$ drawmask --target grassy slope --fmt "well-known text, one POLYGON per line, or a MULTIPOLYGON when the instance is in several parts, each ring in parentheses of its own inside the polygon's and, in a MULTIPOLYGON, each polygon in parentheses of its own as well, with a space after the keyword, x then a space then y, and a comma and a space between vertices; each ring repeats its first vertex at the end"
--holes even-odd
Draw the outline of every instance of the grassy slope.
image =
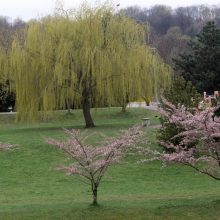
MULTIPOLYGON (((180 166, 172 166, 162 169, 158 162, 141 165, 136 163, 137 158, 131 157, 126 158, 126 162, 109 169, 109 175, 103 181, 100 187, 99 196, 100 207, 94 208, 89 205, 91 201, 90 189, 85 185, 80 182, 74 177, 67 177, 62 173, 58 172, 54 168, 66 161, 65 155, 59 150, 47 145, 43 141, 45 137, 62 137, 62 127, 72 128, 83 128, 83 119, 80 111, 75 111, 71 116, 60 115, 52 122, 40 123, 33 125, 15 124, 11 122, 12 116, 6 116, 0 115, 0 140, 5 142, 16 143, 20 145, 17 149, 1 152, 0 155, 1 166, 0 173, 0 219, 121 219, 219 219, 220 213, 220 183, 209 178, 195 173, 194 171, 188 168, 180 166)), ((116 135, 119 129, 128 127, 136 123, 140 123, 142 117, 150 117, 153 124, 159 123, 155 117, 156 113, 147 111, 143 109, 132 109, 125 114, 120 113, 120 109, 115 108, 109 109, 100 109, 93 112, 97 127, 87 132, 96 134, 88 140, 93 143, 101 140, 102 134, 109 135, 116 135)), ((155 145, 155 138, 156 130, 152 128, 146 128, 148 142, 153 148, 155 145)))

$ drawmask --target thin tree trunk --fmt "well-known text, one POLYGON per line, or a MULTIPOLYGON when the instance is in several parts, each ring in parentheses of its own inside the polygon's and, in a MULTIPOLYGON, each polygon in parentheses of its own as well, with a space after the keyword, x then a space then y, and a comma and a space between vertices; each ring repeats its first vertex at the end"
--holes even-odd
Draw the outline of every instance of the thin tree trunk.
POLYGON ((92 190, 93 192, 93 201, 92 205, 96 206, 97 204, 98 206, 97 197, 97 188, 96 187, 92 190))
POLYGON ((71 108, 69 100, 68 99, 67 106, 67 113, 68 115, 71 114, 71 108))
POLYGON ((126 108, 127 104, 124 104, 122 107, 122 112, 126 112, 126 108))
POLYGON ((150 101, 146 100, 146 102, 145 100, 146 106, 150 106, 150 101))
POLYGON ((71 114, 71 110, 68 106, 67 114, 70 115, 71 114))
POLYGON ((82 95, 83 97, 82 104, 84 119, 85 120, 86 128, 88 128, 95 127, 90 111, 90 102, 88 93, 85 88, 82 95))
POLYGON ((126 112, 126 108, 129 102, 129 97, 127 93, 126 95, 126 99, 125 99, 123 104, 122 105, 122 112, 126 112))

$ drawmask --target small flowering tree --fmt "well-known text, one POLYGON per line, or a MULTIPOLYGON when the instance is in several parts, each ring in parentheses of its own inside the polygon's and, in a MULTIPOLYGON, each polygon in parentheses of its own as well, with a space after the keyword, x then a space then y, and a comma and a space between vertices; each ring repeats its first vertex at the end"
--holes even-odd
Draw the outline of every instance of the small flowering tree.
POLYGON ((135 126, 124 132, 120 137, 116 138, 109 138, 105 139, 102 146, 95 147, 95 146, 84 144, 81 138, 80 131, 78 130, 65 130, 65 132, 70 138, 64 142, 53 139, 47 139, 46 142, 57 147, 61 149, 68 154, 73 161, 73 163, 68 166, 61 167, 60 169, 66 171, 67 174, 72 175, 78 175, 84 179, 91 187, 92 192, 93 196, 93 205, 97 205, 97 198, 98 188, 103 177, 106 173, 108 167, 117 163, 120 161, 124 154, 124 149, 133 144, 136 139, 140 136, 141 132, 141 127, 135 126))
POLYGON ((162 116, 167 118, 169 123, 173 123, 183 129, 179 133, 171 138, 171 140, 179 137, 181 141, 175 145, 169 141, 164 141, 160 143, 164 148, 168 149, 168 151, 161 153, 157 151, 153 151, 149 149, 145 149, 142 151, 148 158, 150 155, 150 160, 158 159, 166 163, 180 163, 188 166, 203 174, 205 174, 217 180, 220 180, 220 118, 216 117, 215 114, 216 108, 211 108, 201 111, 194 111, 193 113, 187 110, 184 106, 180 106, 176 107, 170 103, 165 100, 166 104, 169 108, 160 110, 162 116))

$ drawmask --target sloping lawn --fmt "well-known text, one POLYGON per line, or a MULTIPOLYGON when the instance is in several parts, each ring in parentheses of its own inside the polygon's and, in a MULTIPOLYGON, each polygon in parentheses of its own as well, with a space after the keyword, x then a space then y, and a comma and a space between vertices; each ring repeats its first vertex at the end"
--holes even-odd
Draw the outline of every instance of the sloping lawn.
MULTIPOLYGON (((198 174, 186 167, 174 165, 163 169, 159 162, 144 164, 137 163, 138 158, 134 156, 129 156, 120 164, 111 168, 101 184, 98 197, 100 206, 93 208, 90 204, 92 200, 89 186, 82 184, 75 176, 67 177, 64 173, 57 171, 56 167, 68 161, 66 155, 61 151, 44 143, 46 137, 63 138, 62 128, 72 128, 83 129, 84 123, 81 111, 77 110, 71 115, 67 115, 63 112, 59 112, 53 120, 35 124, 17 124, 13 122, 14 115, 0 115, 0 141, 20 144, 16 149, 0 152, 1 167, 0 172, 0 219, 95 219, 179 219, 220 219, 220 183, 205 176, 198 174)), ((153 125, 159 124, 156 112, 143 109, 129 109, 127 113, 121 113, 119 108, 93 110, 93 114, 97 128, 85 130, 89 137, 88 142, 93 143, 101 141, 104 136, 112 136, 117 135, 119 130, 127 128, 137 123, 141 123, 141 118, 148 116, 151 120, 151 126, 144 129, 149 147, 156 147, 156 129, 153 125)))

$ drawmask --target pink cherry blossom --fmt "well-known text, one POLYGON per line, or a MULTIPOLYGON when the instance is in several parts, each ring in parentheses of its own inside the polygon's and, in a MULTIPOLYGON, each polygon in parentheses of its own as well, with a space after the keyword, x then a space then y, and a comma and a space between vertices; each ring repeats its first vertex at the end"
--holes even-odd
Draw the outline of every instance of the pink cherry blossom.
POLYGON ((121 136, 114 138, 108 138, 104 140, 101 146, 94 146, 87 144, 83 143, 80 132, 79 130, 64 130, 69 137, 66 141, 61 141, 49 138, 45 141, 48 143, 61 149, 68 154, 68 155, 72 160, 72 164, 65 166, 60 167, 59 169, 65 171, 69 175, 78 175, 82 177, 82 181, 91 185, 93 196, 93 204, 96 205, 97 203, 97 191, 102 178, 106 174, 108 167, 115 164, 119 162, 124 155, 126 148, 134 144, 136 139, 141 135, 141 126, 135 126, 124 132, 121 136))
POLYGON ((173 123, 179 127, 183 128, 183 131, 171 138, 171 140, 181 136, 181 141, 177 146, 168 141, 166 142, 160 142, 161 145, 168 149, 172 149, 172 153, 153 151, 149 149, 147 150, 143 148, 142 152, 145 156, 149 160, 155 159, 163 161, 165 164, 170 163, 180 163, 191 167, 200 173, 205 174, 217 180, 220 180, 220 118, 214 117, 214 113, 217 108, 211 108, 201 111, 195 109, 190 111, 183 106, 176 107, 163 98, 163 102, 165 103, 165 108, 159 110, 163 118, 164 116, 169 123, 173 123))

